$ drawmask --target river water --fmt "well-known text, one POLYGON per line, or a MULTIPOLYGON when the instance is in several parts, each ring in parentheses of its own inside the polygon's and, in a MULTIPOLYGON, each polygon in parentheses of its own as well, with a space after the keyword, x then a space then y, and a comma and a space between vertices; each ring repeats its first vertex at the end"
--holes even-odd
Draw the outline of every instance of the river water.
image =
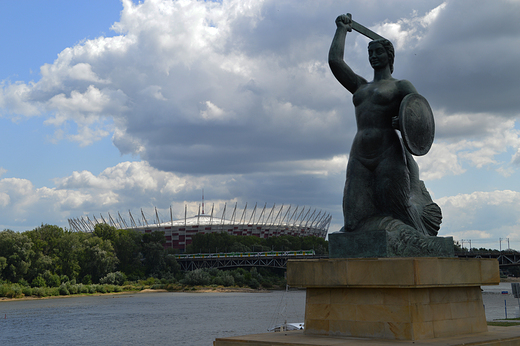
POLYGON ((266 332, 270 325, 283 322, 281 313, 287 305, 287 315, 294 318, 287 322, 302 322, 304 318, 305 291, 275 291, 267 293, 142 293, 100 296, 73 297, 54 299, 0 302, 0 345, 172 345, 211 346, 214 339, 220 337, 240 335, 266 332))
MULTIPOLYGON (((0 345, 172 345, 211 346, 214 338, 267 332, 267 328, 283 322, 284 316, 290 316, 287 322, 302 322, 304 318, 305 290, 297 290, 288 292, 278 291, 266 293, 139 293, 115 295, 76 297, 21 301, 0 301, 0 345)), ((504 318, 507 309, 509 319, 518 311, 518 300, 511 295, 511 285, 503 283, 498 286, 483 286, 483 297, 487 320, 504 318), (501 293, 508 290, 508 294, 501 293)))

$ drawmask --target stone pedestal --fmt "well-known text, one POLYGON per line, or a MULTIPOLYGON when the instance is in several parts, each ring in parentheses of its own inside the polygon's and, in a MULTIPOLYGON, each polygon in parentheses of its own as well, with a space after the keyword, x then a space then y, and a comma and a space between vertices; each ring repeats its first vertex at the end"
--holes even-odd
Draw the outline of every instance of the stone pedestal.
POLYGON ((307 288, 304 334, 377 338, 401 340, 420 340, 474 333, 487 332, 487 327, 480 286, 498 284, 499 280, 498 262, 492 259, 425 258, 385 258, 381 259, 356 259, 302 260, 290 261, 288 265, 288 285, 307 288))
POLYGON ((216 339, 214 346, 250 345, 255 346, 274 346, 333 345, 337 346, 364 345, 398 345, 412 343, 418 345, 462 345, 473 344, 493 346, 520 345, 520 327, 499 327, 487 328, 480 286, 499 284, 498 262, 494 259, 426 258, 414 258, 335 259, 321 260, 290 260, 287 267, 288 285, 307 288, 305 318, 305 330, 301 332, 271 333, 216 339))
POLYGON ((385 230, 370 230, 372 231, 354 232, 348 232, 340 231, 329 234, 329 258, 373 258, 396 257, 454 257, 454 245, 452 237, 417 236, 404 243, 399 239, 402 234, 398 232, 392 232, 385 230))

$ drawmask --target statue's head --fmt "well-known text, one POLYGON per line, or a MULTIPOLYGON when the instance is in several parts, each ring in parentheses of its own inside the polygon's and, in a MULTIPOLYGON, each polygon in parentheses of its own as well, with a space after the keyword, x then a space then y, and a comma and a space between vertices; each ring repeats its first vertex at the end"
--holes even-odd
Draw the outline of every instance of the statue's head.
POLYGON ((390 41, 386 39, 378 39, 370 42, 368 47, 370 48, 372 45, 376 44, 380 44, 385 50, 388 57, 388 63, 390 68, 390 72, 393 73, 393 68, 395 53, 394 47, 390 41))

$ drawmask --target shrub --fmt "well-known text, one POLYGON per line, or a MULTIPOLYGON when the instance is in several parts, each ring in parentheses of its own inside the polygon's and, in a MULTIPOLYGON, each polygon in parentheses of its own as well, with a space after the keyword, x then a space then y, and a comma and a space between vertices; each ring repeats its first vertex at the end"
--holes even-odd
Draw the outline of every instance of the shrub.
POLYGON ((258 280, 257 280, 253 278, 249 281, 248 286, 254 289, 255 289, 259 288, 260 284, 259 284, 258 280))
POLYGON ((31 284, 32 287, 45 287, 46 285, 45 279, 44 279, 42 275, 39 275, 35 278, 34 278, 31 284))
POLYGON ((237 270, 232 271, 231 274, 233 277, 236 285, 240 286, 242 287, 245 283, 245 278, 243 274, 237 269, 237 270))
POLYGON ((69 295, 70 293, 68 289, 67 290, 67 285, 64 283, 59 286, 59 294, 62 295, 69 295))
POLYGON ((263 279, 265 280, 261 282, 261 285, 262 287, 267 289, 272 288, 273 285, 272 284, 270 280, 266 279, 263 279))
POLYGON ((133 291, 138 289, 135 286, 131 285, 124 285, 126 286, 122 286, 122 290, 127 291, 133 291))
POLYGON ((119 272, 114 272, 107 274, 104 278, 100 279, 100 283, 102 284, 117 285, 123 285, 126 280, 127 279, 125 274, 121 272, 117 271, 119 272))
POLYGON ((29 286, 29 283, 24 279, 20 279, 18 282, 19 285, 23 287, 28 286, 29 286))
POLYGON ((33 290, 30 286, 26 286, 22 288, 22 293, 26 296, 32 296, 33 294, 33 290))
POLYGON ((89 292, 90 293, 92 294, 97 292, 96 287, 96 285, 87 285, 89 292))
POLYGON ((88 274, 83 277, 82 283, 86 285, 92 285, 92 278, 90 274, 88 274))
POLYGON ((55 274, 49 275, 46 281, 48 286, 51 287, 59 287, 61 283, 59 275, 55 274))
POLYGON ((104 285, 95 285, 96 291, 100 293, 107 293, 106 289, 104 285))
POLYGON ((208 273, 202 269, 197 269, 195 270, 187 273, 182 281, 182 284, 195 286, 196 285, 209 285, 211 281, 211 277, 210 277, 209 273, 208 273))
POLYGON ((104 285, 104 287, 107 293, 110 293, 114 292, 116 286, 112 285, 104 285))
POLYGON ((79 292, 79 288, 78 286, 80 285, 73 285, 69 283, 71 282, 67 282, 67 284, 66 282, 67 288, 71 295, 72 294, 78 294, 79 292))
POLYGON ((156 283, 156 279, 154 277, 150 277, 148 278, 143 282, 141 283, 144 285, 151 286, 155 284, 156 283))
POLYGON ((218 286, 222 286, 224 285, 222 277, 216 277, 212 279, 213 284, 218 286))
POLYGON ((5 297, 6 292, 7 294, 8 288, 7 284, 0 284, 0 297, 5 297))
POLYGON ((208 271, 207 272, 211 275, 210 276, 214 277, 219 275, 221 271, 219 269, 215 268, 210 268, 206 270, 208 271))
POLYGON ((20 298, 24 296, 23 291, 22 293, 22 288, 20 285, 16 284, 11 284, 10 286, 9 284, 7 291, 6 291, 4 296, 10 298, 20 298))
POLYGON ((163 275, 160 281, 163 285, 164 284, 176 283, 177 281, 174 274, 169 272, 167 273, 163 273, 163 275))
POLYGON ((46 297, 47 295, 46 288, 44 287, 34 287, 33 290, 33 295, 40 297, 46 297))
POLYGON ((253 279, 255 279, 260 282, 263 280, 262 276, 258 271, 256 267, 252 267, 250 271, 252 280, 253 279))
POLYGON ((80 284, 77 285, 78 289, 78 292, 83 294, 88 293, 89 293, 89 287, 86 285, 84 285, 80 283, 80 284))
POLYGON ((214 281, 215 284, 222 285, 227 287, 236 285, 235 284, 235 280, 233 276, 230 272, 226 271, 220 271, 214 281))
POLYGON ((49 287, 51 288, 46 288, 46 290, 49 296, 58 296, 60 295, 59 288, 57 287, 49 287))

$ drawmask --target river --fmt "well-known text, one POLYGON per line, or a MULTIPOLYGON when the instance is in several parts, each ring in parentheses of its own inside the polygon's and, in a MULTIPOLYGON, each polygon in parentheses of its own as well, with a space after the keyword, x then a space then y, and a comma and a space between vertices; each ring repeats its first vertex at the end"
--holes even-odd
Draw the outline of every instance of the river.
MULTIPOLYGON (((265 293, 138 293, 115 295, 70 297, 66 298, 0 302, 0 345, 172 345, 211 346, 214 338, 265 332, 272 325, 283 322, 283 316, 290 316, 288 322, 301 322, 304 318, 305 290, 295 290, 287 293, 280 291, 265 293)), ((513 317, 518 307, 518 301, 511 294, 511 284, 502 283, 498 286, 484 286, 483 296, 487 320, 505 318, 506 307, 509 318, 513 317), (510 294, 501 294, 506 290, 510 294)))
POLYGON ((299 322, 304 320, 305 291, 274 291, 267 293, 140 293, 116 295, 73 297, 54 299, 0 302, 0 345, 175 345, 210 346, 215 338, 221 337, 265 332, 277 319, 282 322, 280 314, 284 306, 287 306, 287 315, 294 317, 290 322, 299 322))

